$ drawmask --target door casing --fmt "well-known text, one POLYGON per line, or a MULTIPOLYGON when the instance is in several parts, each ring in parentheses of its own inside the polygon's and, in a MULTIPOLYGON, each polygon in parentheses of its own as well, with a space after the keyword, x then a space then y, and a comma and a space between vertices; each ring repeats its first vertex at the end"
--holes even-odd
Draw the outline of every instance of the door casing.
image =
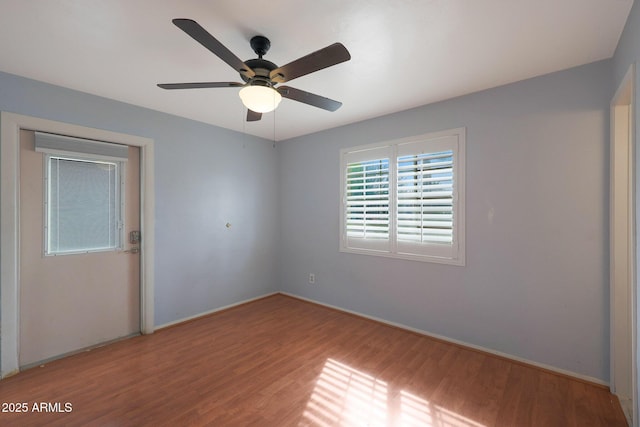
POLYGON ((638 416, 636 412, 638 391, 637 386, 636 340, 637 310, 635 299, 637 290, 636 267, 636 234, 635 157, 634 96, 635 68, 632 64, 612 100, 610 107, 610 289, 610 391, 617 395, 630 425, 638 426, 638 416))

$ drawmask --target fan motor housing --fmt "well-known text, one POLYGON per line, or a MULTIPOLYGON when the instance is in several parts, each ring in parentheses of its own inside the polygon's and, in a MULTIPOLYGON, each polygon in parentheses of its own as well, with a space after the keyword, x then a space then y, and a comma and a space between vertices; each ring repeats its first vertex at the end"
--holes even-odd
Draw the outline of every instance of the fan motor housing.
MULTIPOLYGON (((256 76, 263 77, 270 81, 269 76, 271 71, 279 67, 270 61, 260 58, 251 59, 244 62, 247 66, 255 72, 256 76)), ((249 82, 250 78, 246 77, 244 74, 240 73, 240 76, 244 82, 249 82)))

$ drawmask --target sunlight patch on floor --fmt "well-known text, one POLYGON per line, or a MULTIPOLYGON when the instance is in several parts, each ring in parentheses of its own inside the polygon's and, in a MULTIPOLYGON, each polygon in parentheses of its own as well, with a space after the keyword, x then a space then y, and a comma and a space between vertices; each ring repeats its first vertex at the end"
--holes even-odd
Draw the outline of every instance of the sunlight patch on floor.
POLYGON ((387 384, 371 376, 353 369, 330 358, 326 363, 317 382, 304 414, 304 419, 318 426, 369 426, 374 427, 387 425, 387 384))
POLYGON ((475 422, 442 407, 431 403, 402 389, 400 393, 400 410, 398 416, 399 423, 394 425, 406 427, 428 427, 484 427, 483 425, 475 422))
POLYGON ((410 427, 484 427, 484 426, 403 390, 398 391, 390 390, 386 382, 332 359, 327 359, 303 415, 301 426, 331 427, 335 426, 352 427, 380 427, 387 426, 410 427))

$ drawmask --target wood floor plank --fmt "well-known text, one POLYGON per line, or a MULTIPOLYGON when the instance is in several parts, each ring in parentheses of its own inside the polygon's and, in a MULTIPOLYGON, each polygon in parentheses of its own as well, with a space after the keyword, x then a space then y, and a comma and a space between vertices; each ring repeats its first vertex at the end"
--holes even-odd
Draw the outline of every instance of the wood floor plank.
POLYGON ((627 426, 616 398, 601 387, 359 317, 281 295, 277 295, 158 331, 153 335, 136 337, 51 362, 0 381, 0 401, 7 403, 27 402, 30 408, 27 413, 0 412, 0 425, 33 426, 278 426, 425 426, 429 427, 550 426, 627 426), (72 412, 33 412, 32 406, 41 403, 72 404, 72 412))
POLYGON ((484 358, 477 375, 472 381, 467 381, 467 386, 466 397, 460 410, 460 414, 468 414, 475 421, 483 425, 495 425, 501 403, 503 400, 506 386, 512 365, 508 361, 489 356, 484 358))
POLYGON ((534 397, 537 384, 537 378, 539 371, 534 368, 515 364, 512 366, 503 395, 499 412, 496 422, 496 426, 502 426, 506 427, 515 426, 533 426, 533 412, 535 401, 534 397))
POLYGON ((551 427, 564 427, 572 424, 574 422, 568 418, 571 414, 570 408, 574 405, 570 405, 568 401, 569 396, 569 379, 545 372, 538 373, 538 382, 535 395, 536 403, 533 409, 533 425, 545 425, 551 427))

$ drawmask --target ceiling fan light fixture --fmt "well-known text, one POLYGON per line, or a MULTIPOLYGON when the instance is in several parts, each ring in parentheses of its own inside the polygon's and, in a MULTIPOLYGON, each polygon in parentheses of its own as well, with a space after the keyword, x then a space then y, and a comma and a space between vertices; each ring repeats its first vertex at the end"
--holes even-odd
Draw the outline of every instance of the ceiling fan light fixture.
POLYGON ((239 91, 239 95, 245 107, 257 113, 267 113, 276 109, 282 99, 282 97, 280 93, 271 87, 256 85, 246 86, 239 91))
POLYGON ((213 82, 169 83, 157 84, 161 89, 180 89, 240 87, 239 96, 247 110, 246 122, 253 122, 261 120, 263 114, 275 110, 281 101, 282 97, 328 111, 335 111, 343 104, 337 101, 287 86, 280 86, 276 90, 274 86, 350 60, 351 56, 342 43, 335 43, 281 66, 263 58, 271 46, 269 39, 259 35, 251 38, 250 45, 259 58, 242 61, 211 34, 194 20, 180 18, 171 20, 179 28, 201 45, 224 61, 237 72, 244 83, 236 82, 213 82))

